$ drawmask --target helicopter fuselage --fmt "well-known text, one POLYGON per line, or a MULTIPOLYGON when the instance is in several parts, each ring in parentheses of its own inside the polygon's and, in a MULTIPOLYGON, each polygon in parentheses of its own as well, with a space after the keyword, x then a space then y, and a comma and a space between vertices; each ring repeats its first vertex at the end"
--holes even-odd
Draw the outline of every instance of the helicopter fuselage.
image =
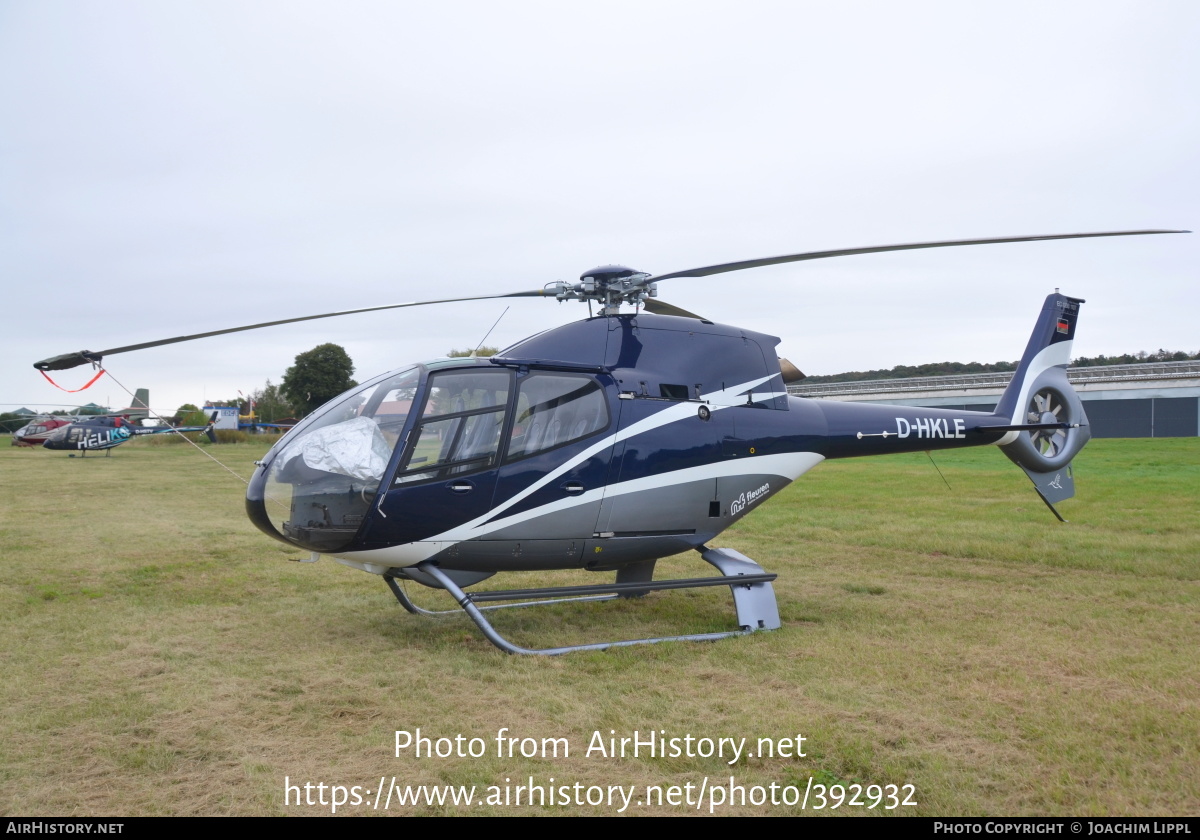
POLYGON ((145 427, 132 424, 128 415, 99 415, 58 427, 50 432, 41 445, 50 450, 87 452, 110 450, 138 436, 180 432, 199 431, 209 434, 212 440, 211 427, 195 426, 175 427, 167 426, 145 427))
POLYGON ((13 433, 11 442, 12 446, 29 447, 41 446, 52 435, 54 431, 70 424, 71 421, 58 417, 40 417, 17 430, 13 433))
POLYGON ((44 440, 43 445, 46 449, 65 451, 95 451, 111 449, 128 441, 134 434, 134 429, 125 417, 105 415, 77 421, 56 430, 44 440))
POLYGON ((591 318, 536 335, 489 359, 444 360, 389 373, 339 398, 300 424, 265 457, 250 484, 246 508, 258 527, 274 537, 366 571, 388 575, 428 560, 469 583, 499 571, 577 568, 612 570, 699 548, 823 459, 998 443, 1005 433, 981 429, 996 418, 987 413, 810 400, 786 395, 772 336, 691 318, 642 314, 591 318))

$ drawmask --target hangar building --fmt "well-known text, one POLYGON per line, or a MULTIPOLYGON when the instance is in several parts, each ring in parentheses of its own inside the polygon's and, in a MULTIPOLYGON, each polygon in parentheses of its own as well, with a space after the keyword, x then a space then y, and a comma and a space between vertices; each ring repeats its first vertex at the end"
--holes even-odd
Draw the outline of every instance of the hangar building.
MULTIPOLYGON (((1200 437, 1200 361, 1185 361, 1068 368, 1068 379, 1083 401, 1093 437, 1200 437)), ((992 412, 1013 374, 1008 372, 812 384, 798 383, 787 386, 790 394, 804 397, 992 412)))

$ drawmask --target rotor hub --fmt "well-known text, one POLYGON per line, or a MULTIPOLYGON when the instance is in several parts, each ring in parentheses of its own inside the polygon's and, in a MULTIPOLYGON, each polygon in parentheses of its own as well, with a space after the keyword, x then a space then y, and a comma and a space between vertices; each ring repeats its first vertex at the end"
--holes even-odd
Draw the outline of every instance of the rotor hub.
POLYGON ((594 301, 602 305, 601 314, 615 314, 622 303, 638 306, 647 298, 657 297, 657 284, 649 282, 651 275, 626 266, 613 264, 598 266, 583 273, 578 283, 572 284, 560 281, 554 284, 555 297, 560 301, 576 299, 594 301))

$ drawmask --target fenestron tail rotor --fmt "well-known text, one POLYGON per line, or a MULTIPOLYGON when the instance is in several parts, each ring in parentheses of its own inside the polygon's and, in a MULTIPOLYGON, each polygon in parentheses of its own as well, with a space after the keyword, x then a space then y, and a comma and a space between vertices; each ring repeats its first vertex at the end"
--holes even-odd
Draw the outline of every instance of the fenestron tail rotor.
MULTIPOLYGON (((1055 391, 1047 389, 1039 392, 1031 399, 1028 414, 1029 424, 1050 424, 1055 423, 1066 424, 1067 413, 1063 398, 1055 391)), ((1068 430, 1064 428, 1043 428, 1030 431, 1030 439, 1036 449, 1046 458, 1054 458, 1063 450, 1067 441, 1068 430)))

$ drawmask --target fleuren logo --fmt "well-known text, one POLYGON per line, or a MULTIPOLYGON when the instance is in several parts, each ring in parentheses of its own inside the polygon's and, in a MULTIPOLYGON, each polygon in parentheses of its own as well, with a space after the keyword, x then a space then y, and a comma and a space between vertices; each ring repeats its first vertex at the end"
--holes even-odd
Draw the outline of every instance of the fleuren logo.
POLYGON ((730 516, 736 515, 744 511, 749 505, 758 501, 770 492, 770 486, 769 482, 756 489, 741 493, 737 499, 730 503, 730 516))
POLYGON ((896 417, 897 437, 906 438, 914 434, 918 439, 927 438, 958 439, 965 438, 965 421, 959 418, 953 418, 953 430, 949 428, 950 421, 945 418, 932 419, 928 418, 918 418, 911 421, 901 417, 896 417))

